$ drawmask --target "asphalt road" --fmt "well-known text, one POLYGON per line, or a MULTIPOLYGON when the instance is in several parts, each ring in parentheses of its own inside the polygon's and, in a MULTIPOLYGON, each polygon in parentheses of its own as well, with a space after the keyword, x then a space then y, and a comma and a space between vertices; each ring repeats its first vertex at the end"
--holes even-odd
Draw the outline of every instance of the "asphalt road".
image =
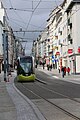
POLYGON ((45 116, 46 120, 75 120, 75 118, 65 114, 66 113, 62 111, 58 108, 57 108, 53 105, 52 105, 47 101, 45 100, 49 100, 50 102, 60 106, 62 108, 66 110, 72 114, 80 118, 80 102, 79 104, 80 100, 80 95, 79 93, 80 89, 80 85, 78 84, 71 83, 69 82, 59 80, 61 79, 56 79, 51 76, 48 75, 42 72, 37 70, 36 72, 36 76, 40 81, 44 81, 43 82, 39 82, 37 81, 33 82, 21 83, 15 81, 15 84, 18 89, 33 102, 34 102, 41 112, 44 116, 45 116))
POLYGON ((61 77, 60 79, 56 79, 52 77, 54 74, 51 76, 48 75, 40 71, 36 71, 36 77, 40 80, 44 81, 48 86, 50 88, 54 90, 58 91, 63 94, 67 95, 73 98, 80 98, 80 94, 79 93, 80 89, 80 85, 78 84, 71 83, 66 81, 61 81, 61 77))

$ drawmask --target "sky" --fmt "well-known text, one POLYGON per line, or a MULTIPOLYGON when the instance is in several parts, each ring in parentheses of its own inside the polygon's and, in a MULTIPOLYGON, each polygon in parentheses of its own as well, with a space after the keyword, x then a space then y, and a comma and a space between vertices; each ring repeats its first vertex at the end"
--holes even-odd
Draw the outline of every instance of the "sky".
POLYGON ((44 30, 45 26, 46 28, 46 22, 49 17, 50 12, 57 6, 58 6, 65 0, 2 0, 4 7, 7 13, 7 20, 10 26, 12 27, 13 31, 19 31, 17 32, 14 32, 14 35, 18 38, 20 38, 20 41, 28 41, 26 42, 21 42, 23 46, 26 50, 26 54, 32 53, 31 52, 32 44, 34 40, 36 40, 39 34, 40 34, 42 33, 38 31, 44 30), (19 32, 21 30, 25 32, 19 32), (34 32, 36 30, 39 32, 34 32))

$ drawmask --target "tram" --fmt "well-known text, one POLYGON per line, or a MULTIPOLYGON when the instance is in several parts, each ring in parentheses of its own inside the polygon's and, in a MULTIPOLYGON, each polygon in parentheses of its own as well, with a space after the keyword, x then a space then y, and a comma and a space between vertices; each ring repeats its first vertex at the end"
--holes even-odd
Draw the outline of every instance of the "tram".
POLYGON ((23 57, 18 57, 17 62, 17 80, 22 82, 23 80, 23 82, 26 81, 35 81, 35 68, 34 57, 32 56, 21 56, 23 57))

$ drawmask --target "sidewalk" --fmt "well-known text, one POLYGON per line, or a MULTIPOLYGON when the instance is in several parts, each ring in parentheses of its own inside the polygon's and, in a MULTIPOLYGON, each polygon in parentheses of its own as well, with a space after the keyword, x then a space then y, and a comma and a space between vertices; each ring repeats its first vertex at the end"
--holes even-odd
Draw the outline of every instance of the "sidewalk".
POLYGON ((47 68, 46 66, 43 70, 42 66, 38 66, 37 69, 53 77, 53 78, 60 79, 65 81, 72 82, 78 84, 80 84, 80 75, 76 75, 70 74, 71 75, 66 74, 66 77, 65 75, 63 79, 62 74, 63 73, 58 73, 60 72, 56 69, 52 69, 51 71, 47 70, 47 68))
POLYGON ((36 106, 25 96, 19 91, 18 90, 14 85, 14 79, 16 75, 15 71, 13 74, 12 72, 12 77, 10 77, 9 82, 4 82, 4 73, 2 73, 4 72, 0 73, 0 120, 45 120, 45 119, 36 106))

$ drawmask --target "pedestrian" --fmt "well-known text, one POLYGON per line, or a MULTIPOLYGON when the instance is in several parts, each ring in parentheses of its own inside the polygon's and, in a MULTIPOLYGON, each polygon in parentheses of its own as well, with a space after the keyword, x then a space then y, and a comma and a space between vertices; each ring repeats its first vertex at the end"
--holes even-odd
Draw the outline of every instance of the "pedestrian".
POLYGON ((64 67, 64 75, 66 75, 66 67, 64 67))
POLYGON ((60 74, 60 65, 58 69, 59 71, 60 74))
POLYGON ((49 70, 49 64, 47 64, 47 70, 49 70))
POLYGON ((53 69, 55 69, 55 64, 53 62, 53 69))
POLYGON ((42 66, 43 64, 43 68, 44 70, 45 63, 43 61, 42 66))
POLYGON ((11 72, 12 66, 10 63, 8 67, 9 68, 8 71, 8 77, 10 74, 11 78, 12 76, 11 72))
POLYGON ((69 76, 70 74, 70 68, 68 66, 67 70, 69 76))
POLYGON ((52 64, 50 64, 50 72, 52 69, 52 64))
POLYGON ((62 74, 63 79, 64 78, 65 72, 65 67, 62 66, 62 70, 61 68, 62 74))

